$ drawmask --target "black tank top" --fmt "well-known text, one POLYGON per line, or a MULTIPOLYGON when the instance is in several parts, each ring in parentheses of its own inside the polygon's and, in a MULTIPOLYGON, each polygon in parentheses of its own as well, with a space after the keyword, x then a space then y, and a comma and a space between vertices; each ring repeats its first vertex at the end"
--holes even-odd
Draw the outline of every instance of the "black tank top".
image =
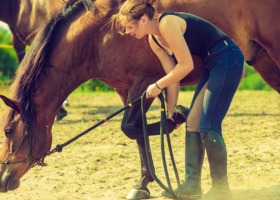
MULTIPOLYGON (((184 32, 184 37, 187 43, 190 50, 191 54, 196 55, 200 57, 202 57, 206 56, 208 51, 217 44, 222 41, 229 38, 225 33, 209 22, 195 15, 189 13, 177 12, 165 12, 160 16, 159 21, 165 16, 168 15, 174 15, 183 18, 187 23, 187 28, 185 34, 184 32)), ((154 36, 153 38, 158 45, 162 48, 159 44, 155 39, 154 36)))

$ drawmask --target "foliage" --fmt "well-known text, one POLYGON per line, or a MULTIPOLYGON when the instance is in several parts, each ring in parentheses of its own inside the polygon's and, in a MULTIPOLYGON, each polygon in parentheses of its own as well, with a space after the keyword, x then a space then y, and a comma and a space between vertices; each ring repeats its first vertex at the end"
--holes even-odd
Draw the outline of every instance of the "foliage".
POLYGON ((97 79, 92 79, 90 80, 89 80, 80 86, 77 90, 78 91, 86 92, 97 91, 97 92, 99 91, 103 91, 107 92, 108 91, 114 91, 114 89, 106 84, 102 82, 97 79))
POLYGON ((11 35, 9 31, 5 29, 0 28, 0 43, 3 44, 12 44, 11 39, 11 35))
MULTIPOLYGON (((14 75, 18 65, 16 54, 14 50, 10 48, 1 48, 0 46, 0 78, 1 82, 8 79, 11 79, 14 75)), ((4 29, 0 29, 0 44, 11 45, 11 37, 10 32, 4 29)))
POLYGON ((12 78, 14 75, 18 65, 17 58, 15 52, 11 49, 4 49, 6 50, 0 49, 0 70, 1 74, 7 78, 12 78))
POLYGON ((270 91, 274 90, 268 86, 268 85, 254 69, 252 66, 247 65, 246 68, 246 73, 245 77, 241 83, 239 87, 239 90, 272 90, 270 91))

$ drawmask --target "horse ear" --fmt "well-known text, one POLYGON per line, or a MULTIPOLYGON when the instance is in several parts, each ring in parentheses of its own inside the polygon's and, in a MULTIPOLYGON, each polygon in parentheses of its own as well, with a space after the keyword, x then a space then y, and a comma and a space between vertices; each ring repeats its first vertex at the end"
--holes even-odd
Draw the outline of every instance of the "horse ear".
POLYGON ((20 113, 20 109, 21 110, 18 102, 14 100, 10 99, 3 95, 0 95, 0 97, 6 105, 13 109, 19 113, 20 113))

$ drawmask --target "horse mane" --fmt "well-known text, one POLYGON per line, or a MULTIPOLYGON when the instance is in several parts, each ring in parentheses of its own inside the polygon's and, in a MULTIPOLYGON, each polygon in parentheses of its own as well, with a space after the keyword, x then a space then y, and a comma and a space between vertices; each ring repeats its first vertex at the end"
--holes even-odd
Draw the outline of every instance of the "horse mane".
MULTIPOLYGON (((39 85, 38 81, 41 77, 44 70, 45 64, 50 54, 52 46, 51 42, 55 34, 54 34, 59 25, 68 20, 77 13, 84 9, 88 10, 93 8, 93 2, 90 0, 69 0, 65 5, 64 9, 60 13, 55 16, 43 27, 39 31, 36 35, 27 53, 18 68, 15 79, 11 87, 14 94, 14 99, 18 101, 21 108, 21 118, 23 122, 27 123, 31 118, 35 117, 34 104, 32 97, 39 85)), ((13 111, 8 115, 11 117, 13 116, 15 111, 13 111)))

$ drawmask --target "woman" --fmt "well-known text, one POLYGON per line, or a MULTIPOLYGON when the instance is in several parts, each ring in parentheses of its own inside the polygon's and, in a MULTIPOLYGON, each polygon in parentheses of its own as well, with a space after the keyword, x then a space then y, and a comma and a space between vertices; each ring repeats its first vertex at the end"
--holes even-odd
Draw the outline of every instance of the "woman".
POLYGON ((187 13, 172 12, 158 13, 156 6, 156 0, 128 0, 120 6, 119 13, 114 16, 113 19, 118 30, 122 33, 130 34, 138 39, 142 38, 147 35, 150 46, 162 65, 166 75, 147 88, 146 97, 153 98, 159 95, 163 88, 167 88, 168 92, 168 111, 172 111, 177 102, 178 94, 179 81, 189 74, 194 68, 194 66, 191 54, 198 56, 203 60, 204 65, 204 69, 192 101, 187 121, 186 136, 185 173, 185 182, 180 186, 182 192, 181 197, 184 199, 193 199, 200 198, 202 193, 201 188, 201 170, 204 157, 204 147, 208 156, 212 181, 212 188, 205 196, 216 199, 226 199, 230 198, 230 194, 227 175, 227 153, 225 144, 222 135, 222 131, 221 124, 228 110, 241 78, 244 62, 244 58, 240 50, 236 45, 226 34, 209 22, 197 16, 187 13))

